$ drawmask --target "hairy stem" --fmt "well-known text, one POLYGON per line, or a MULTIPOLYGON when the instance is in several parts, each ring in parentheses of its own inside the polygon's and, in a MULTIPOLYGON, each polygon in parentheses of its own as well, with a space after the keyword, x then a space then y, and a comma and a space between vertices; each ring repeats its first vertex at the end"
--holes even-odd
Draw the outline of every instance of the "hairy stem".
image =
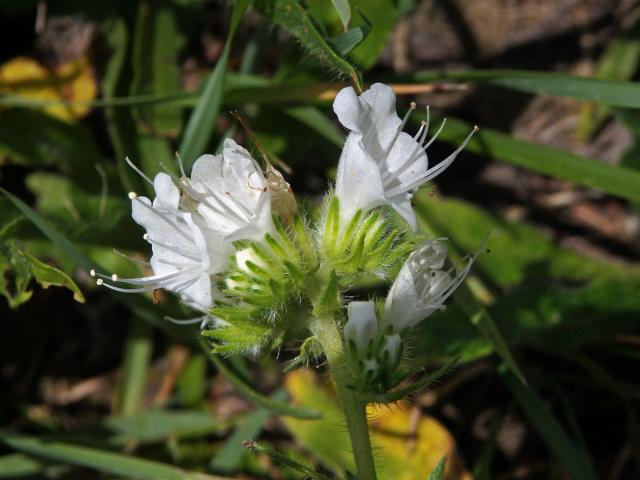
POLYGON ((369 435, 366 414, 366 402, 360 398, 356 393, 348 388, 350 375, 348 361, 346 357, 342 339, 334 318, 330 316, 322 317, 312 320, 311 329, 321 344, 335 380, 340 400, 345 416, 350 437, 359 480, 375 480, 376 476, 369 435))

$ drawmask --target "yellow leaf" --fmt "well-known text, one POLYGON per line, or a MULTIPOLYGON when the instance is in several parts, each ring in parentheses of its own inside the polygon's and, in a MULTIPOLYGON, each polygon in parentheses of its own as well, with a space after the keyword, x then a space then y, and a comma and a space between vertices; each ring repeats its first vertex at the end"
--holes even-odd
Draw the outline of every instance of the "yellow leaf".
MULTIPOLYGON (((445 453, 448 458, 445 476, 446 480, 471 480, 471 475, 463 469, 455 451, 455 441, 445 427, 432 417, 420 415, 420 411, 403 401, 390 406, 382 405, 370 405, 368 409, 371 436, 379 478, 398 480, 425 480, 445 453)), ((285 379, 285 387, 294 403, 318 409, 324 414, 320 420, 301 420, 288 417, 282 419, 298 442, 331 469, 337 472, 348 468, 353 471, 350 444, 343 415, 338 406, 335 392, 330 385, 320 384, 318 377, 311 369, 300 369, 288 374, 285 379)))
POLYGON ((95 99, 97 94, 97 85, 87 56, 83 55, 77 60, 61 65, 55 69, 47 69, 36 61, 26 57, 17 57, 0 66, 0 93, 19 96, 31 100, 50 102, 42 107, 43 111, 50 115, 65 121, 72 121, 80 118, 87 114, 90 108, 89 103, 95 99))

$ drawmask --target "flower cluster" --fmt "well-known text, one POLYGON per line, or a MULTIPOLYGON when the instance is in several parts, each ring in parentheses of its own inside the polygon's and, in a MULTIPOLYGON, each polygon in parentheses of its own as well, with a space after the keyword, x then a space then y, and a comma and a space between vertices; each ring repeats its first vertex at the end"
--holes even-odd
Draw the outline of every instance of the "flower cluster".
POLYGON ((415 103, 402 120, 396 113, 393 89, 377 83, 359 96, 350 86, 338 92, 333 107, 340 123, 349 131, 339 163, 335 189, 328 194, 324 210, 317 222, 309 222, 299 211, 288 184, 270 164, 264 172, 248 151, 227 138, 222 154, 198 157, 188 178, 181 165, 181 177, 160 173, 152 180, 136 169, 153 187, 156 196, 153 200, 130 193, 133 219, 146 230, 144 237, 151 245, 150 277, 122 278, 94 273, 98 283, 117 291, 142 292, 161 288, 176 293, 184 303, 216 322, 202 333, 212 339, 220 353, 255 352, 262 348, 277 348, 285 339, 310 340, 310 319, 329 314, 343 327, 344 343, 352 360, 355 383, 361 388, 387 384, 401 361, 405 334, 418 323, 442 307, 468 274, 475 257, 470 258, 459 267, 447 267, 447 248, 442 238, 416 244, 417 217, 410 202, 414 191, 446 169, 464 147, 473 133, 448 158, 430 167, 426 150, 438 135, 428 139, 429 116, 413 137, 403 131, 415 103), (387 279, 394 265, 404 262, 378 315, 374 301, 353 301, 347 304, 347 322, 341 321, 345 290, 368 274, 387 279), (388 214, 394 209, 410 228, 403 228, 388 214))

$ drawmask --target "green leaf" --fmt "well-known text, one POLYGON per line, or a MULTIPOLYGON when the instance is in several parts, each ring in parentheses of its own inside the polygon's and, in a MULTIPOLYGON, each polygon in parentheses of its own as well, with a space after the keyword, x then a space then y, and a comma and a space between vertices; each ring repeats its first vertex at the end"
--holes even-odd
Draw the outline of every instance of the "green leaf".
POLYGON ((52 286, 64 287, 72 291, 74 299, 83 304, 85 300, 80 289, 67 274, 51 266, 44 263, 21 249, 15 241, 9 240, 0 243, 0 293, 6 297, 11 308, 15 308, 29 299, 32 293, 29 289, 29 283, 33 279, 44 288, 52 286), (5 275, 11 270, 14 276, 13 289, 10 289, 5 275))
POLYGON ((388 43, 390 34, 395 26, 398 18, 398 9, 393 0, 351 0, 353 8, 359 12, 362 19, 363 25, 371 24, 371 30, 367 36, 349 55, 365 70, 368 70, 377 63, 380 55, 388 43))
POLYGON ((428 480, 442 480, 442 479, 444 475, 447 457, 446 455, 442 457, 442 458, 438 463, 434 470, 431 473, 427 479, 428 480))
POLYGON ((540 434, 551 451, 571 474, 574 479, 594 480, 598 478, 587 456, 572 443, 564 430, 540 397, 531 386, 525 386, 506 370, 502 370, 501 374, 508 388, 527 416, 531 424, 540 434))
POLYGON ((189 406, 195 406, 201 404, 207 392, 208 387, 207 374, 207 359, 202 353, 193 353, 185 366, 182 370, 176 382, 177 395, 182 405, 189 406))
POLYGON ((355 27, 332 38, 328 41, 339 55, 345 56, 351 52, 355 48, 364 41, 371 30, 371 23, 365 23, 364 25, 355 27))
POLYGON ((329 477, 315 470, 311 467, 305 464, 299 459, 294 459, 292 456, 269 447, 265 447, 255 442, 247 442, 247 447, 259 453, 267 456, 277 465, 281 465, 289 467, 294 470, 305 475, 304 479, 319 480, 331 480, 332 477, 329 477))
MULTIPOLYGON (((636 28, 611 41, 598 61, 595 77, 608 80, 630 80, 637 70, 640 59, 640 39, 638 39, 638 26, 636 28)), ((604 105, 593 103, 582 104, 577 131, 578 135, 584 139, 589 138, 600 126, 610 113, 610 109, 604 105)))
POLYGON ((108 18, 103 25, 106 43, 111 52, 106 61, 104 74, 102 78, 102 92, 107 107, 105 113, 107 130, 114 148, 116 157, 116 163, 121 182, 127 191, 141 191, 143 183, 128 166, 125 161, 126 157, 137 158, 141 157, 137 147, 137 130, 129 109, 123 108, 116 108, 112 103, 113 99, 120 96, 128 95, 130 86, 130 73, 128 69, 130 38, 129 25, 123 15, 115 15, 108 18))
POLYGON ((184 160, 187 171, 199 155, 203 154, 214 130, 222 100, 224 80, 232 42, 238 26, 249 3, 249 0, 237 0, 234 6, 229 29, 224 48, 212 73, 206 81, 203 92, 199 99, 197 104, 190 116, 180 143, 179 151, 184 160))
MULTIPOLYGON (((522 222, 504 220, 480 208, 462 201, 420 192, 415 197, 417 215, 427 221, 430 235, 450 238, 449 247, 461 255, 474 251, 483 236, 490 232, 488 243, 490 253, 480 255, 474 264, 470 281, 476 281, 476 276, 500 292, 484 309, 488 312, 499 331, 511 347, 521 344, 567 352, 589 342, 600 341, 625 332, 632 334, 640 325, 640 298, 632 293, 640 288, 640 269, 611 264, 584 256, 558 246, 534 228, 522 222)), ((455 301, 442 312, 432 315, 427 322, 422 322, 415 334, 417 352, 428 352, 441 361, 459 356, 465 361, 489 354, 494 348, 469 322, 464 301, 455 301)), ((465 290, 459 290, 454 298, 459 297, 465 290)))
POLYGON ((140 410, 145 393, 147 373, 151 358, 153 346, 153 331, 149 325, 136 317, 129 320, 129 331, 126 339, 124 357, 122 362, 120 382, 117 402, 116 413, 126 416, 134 415, 140 410))
POLYGON ((320 418, 321 414, 318 410, 303 407, 299 407, 283 402, 276 401, 261 394, 256 391, 239 376, 217 355, 210 352, 208 345, 202 339, 200 343, 203 349, 208 355, 210 360, 225 377, 238 391, 243 396, 257 405, 267 409, 276 414, 283 416, 289 416, 302 419, 315 419, 320 418))
POLYGON ((3 126, 0 130, 0 156, 10 155, 12 161, 18 164, 33 167, 54 167, 58 168, 86 190, 100 190, 100 177, 96 171, 95 165, 103 161, 103 157, 91 140, 90 134, 81 127, 61 121, 39 112, 22 108, 15 108, 0 112, 0 122, 3 126))
POLYGON ((58 441, 17 434, 5 431, 0 431, 0 441, 13 449, 39 457, 70 464, 82 466, 102 472, 131 479, 147 480, 228 480, 223 477, 204 474, 190 471, 158 462, 86 447, 58 441))
MULTIPOLYGON (((134 75, 130 90, 132 95, 165 95, 180 91, 178 56, 186 41, 177 26, 177 13, 168 1, 152 2, 145 0, 138 5, 131 62, 134 75)), ((151 129, 155 132, 175 133, 181 125, 181 110, 175 106, 157 105, 138 106, 135 111, 138 115, 138 119, 147 130, 151 129)))
POLYGON ((29 477, 42 473, 43 468, 40 462, 26 455, 19 453, 0 456, 0 478, 16 479, 20 477, 29 477))
POLYGON ((541 95, 543 94, 574 98, 587 101, 592 101, 607 105, 629 108, 640 108, 640 85, 635 82, 607 80, 590 77, 581 77, 557 73, 521 70, 496 70, 472 70, 446 73, 429 71, 421 72, 401 78, 406 81, 419 82, 450 81, 468 81, 483 84, 499 86, 519 91, 541 95))
POLYGON ((297 39, 301 46, 312 56, 325 66, 331 69, 337 74, 348 77, 359 89, 360 83, 360 78, 356 69, 332 48, 309 15, 306 9, 296 0, 262 0, 256 3, 260 8, 270 19, 274 23, 284 29, 297 39))
MULTIPOLYGON (((88 270, 94 267, 100 268, 79 250, 64 236, 48 223, 44 218, 13 194, 0 187, 0 191, 57 247, 72 259, 78 266, 88 270)), ((193 341, 193 330, 183 327, 179 328, 165 321, 160 320, 157 308, 148 300, 138 295, 128 295, 114 292, 110 292, 116 300, 129 306, 135 315, 139 316, 153 325, 178 337, 193 341)))
POLYGON ((104 427, 115 434, 114 442, 118 443, 133 439, 138 442, 148 443, 162 441, 170 437, 189 438, 207 435, 218 431, 221 427, 209 412, 192 410, 149 410, 138 414, 107 417, 102 423, 104 427))
MULTIPOLYGON (((573 154, 560 149, 515 139, 509 135, 489 129, 481 129, 468 144, 466 150, 485 155, 495 159, 526 168, 533 171, 576 182, 581 185, 602 190, 613 195, 635 201, 640 201, 640 173, 628 168, 606 164, 597 160, 573 154)), ((448 117, 446 126, 438 138, 454 145, 459 145, 473 127, 460 120, 448 117)))
POLYGON ((348 0, 331 0, 334 7, 338 13, 339 17, 344 29, 346 31, 350 21, 351 17, 351 9, 348 0))
MULTIPOLYGON (((224 473, 231 473, 235 471, 240 467, 242 460, 247 453, 243 443, 248 440, 257 438, 262 430, 264 425, 272 414, 270 410, 263 408, 259 408, 249 414, 233 432, 225 442, 223 446, 216 454, 210 463, 210 469, 224 473)), ((282 402, 286 400, 286 393, 282 390, 278 390, 270 397, 272 400, 282 402)))

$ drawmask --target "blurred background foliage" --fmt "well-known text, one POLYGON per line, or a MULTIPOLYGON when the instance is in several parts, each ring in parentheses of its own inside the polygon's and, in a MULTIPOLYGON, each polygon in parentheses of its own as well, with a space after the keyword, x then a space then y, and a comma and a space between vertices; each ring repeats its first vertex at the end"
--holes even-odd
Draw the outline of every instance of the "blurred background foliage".
MULTIPOLYGON (((200 0, 75 1, 1 0, 0 61, 0 269, 0 478, 331 478, 353 467, 341 414, 326 377, 306 368, 283 373, 282 363, 295 358, 299 345, 288 345, 276 358, 264 356, 250 360, 210 357, 200 344, 196 326, 176 326, 163 317, 189 318, 170 296, 158 291, 153 297, 116 294, 95 288, 87 272, 91 266, 125 275, 141 274, 142 267, 123 258, 122 253, 144 260, 147 253, 125 192, 149 189, 125 163, 127 156, 150 177, 165 168, 176 172, 175 151, 190 165, 201 153, 217 151, 223 137, 232 135, 252 147, 228 112, 241 112, 270 156, 283 162, 295 192, 315 208, 336 167, 344 137, 331 112, 331 97, 346 83, 383 81, 395 85, 401 112, 414 100, 448 122, 430 157, 440 159, 476 124, 482 129, 452 168, 414 197, 423 232, 448 238, 456 256, 472 251, 489 231, 489 253, 480 257, 467 284, 445 311, 428 319, 411 339, 412 362, 427 372, 459 359, 431 388, 414 392, 409 402, 371 407, 371 426, 382 478, 425 479, 443 455, 448 454, 445 478, 582 478, 633 479, 640 477, 638 406, 640 346, 640 86, 635 82, 640 58, 639 6, 634 0, 474 0, 260 0, 229 3, 200 0), (242 445, 247 439, 260 440, 253 454, 242 445)), ((362 284, 352 294, 382 297, 385 285, 362 284)), ((425 115, 413 115, 414 128, 425 115)))

